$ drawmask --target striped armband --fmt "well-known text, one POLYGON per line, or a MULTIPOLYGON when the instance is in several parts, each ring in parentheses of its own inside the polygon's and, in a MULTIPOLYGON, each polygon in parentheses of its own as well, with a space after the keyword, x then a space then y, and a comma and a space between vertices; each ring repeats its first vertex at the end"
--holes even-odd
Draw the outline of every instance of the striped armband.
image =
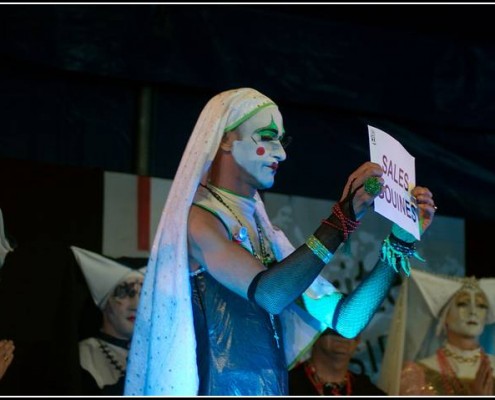
POLYGON ((324 264, 328 264, 334 255, 313 235, 312 234, 306 241, 305 244, 310 248, 312 252, 324 262, 324 264))

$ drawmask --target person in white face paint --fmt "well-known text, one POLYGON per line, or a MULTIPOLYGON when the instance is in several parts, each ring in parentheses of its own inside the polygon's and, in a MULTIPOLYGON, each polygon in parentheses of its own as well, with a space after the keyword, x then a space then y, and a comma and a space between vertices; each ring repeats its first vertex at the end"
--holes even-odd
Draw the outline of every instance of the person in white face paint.
MULTIPOLYGON (((495 395, 494 378, 495 357, 485 351, 481 341, 493 346, 494 339, 493 334, 483 335, 486 325, 495 323, 495 278, 457 278, 440 276, 421 271, 413 271, 414 287, 407 291, 407 299, 412 302, 410 315, 403 319, 406 323, 405 327, 396 329, 392 327, 384 360, 381 377, 382 384, 388 384, 390 388, 395 387, 399 395, 460 396, 465 395, 495 395), (405 354, 401 375, 394 378, 398 381, 393 385, 394 368, 390 362, 400 354, 405 354)), ((404 309, 406 294, 398 303, 399 308, 404 309)))
POLYGON ((121 264, 111 259, 78 247, 70 246, 85 277, 93 299, 102 312, 102 324, 97 336, 83 339, 79 344, 79 352, 81 368, 81 383, 83 395, 122 395, 124 390, 124 379, 126 370, 128 351, 133 333, 136 314, 144 275, 145 267, 136 270, 121 264))
MULTIPOLYGON (((414 239, 390 235, 384 244, 385 251, 374 269, 357 289, 345 298, 319 274, 338 248, 358 226, 359 222, 383 188, 382 168, 377 163, 365 162, 350 175, 340 200, 305 244, 295 250, 282 232, 271 224, 258 191, 272 188, 280 166, 287 156, 284 146, 287 142, 282 116, 277 105, 268 97, 250 87, 224 91, 213 97, 203 109, 185 150, 168 196, 156 234, 143 286, 126 376, 125 395, 137 396, 148 395, 186 396, 191 395, 227 396, 232 395, 288 395, 288 367, 313 337, 292 346, 297 323, 312 318, 307 314, 298 314, 295 302, 303 294, 304 305, 316 320, 317 329, 331 328, 348 337, 357 336, 370 320, 398 275, 393 266, 397 259, 405 260, 414 253, 414 239)), ((412 193, 417 198, 422 231, 430 225, 435 210, 431 192, 425 187, 416 187, 412 193)))

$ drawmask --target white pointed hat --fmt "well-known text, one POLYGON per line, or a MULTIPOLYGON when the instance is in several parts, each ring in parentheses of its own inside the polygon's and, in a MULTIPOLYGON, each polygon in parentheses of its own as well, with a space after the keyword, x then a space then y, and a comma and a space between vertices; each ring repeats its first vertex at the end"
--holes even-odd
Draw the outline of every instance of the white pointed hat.
POLYGON ((97 306, 103 310, 109 296, 116 286, 122 281, 132 276, 143 276, 147 267, 145 266, 139 269, 133 269, 101 255, 75 246, 70 246, 80 267, 84 275, 94 301, 97 306))
POLYGON ((407 361, 414 361, 431 355, 440 347, 445 339, 441 329, 443 325, 442 318, 445 314, 455 295, 461 288, 471 286, 479 286, 488 299, 489 305, 486 323, 492 325, 495 321, 495 278, 482 278, 450 276, 437 274, 412 268, 410 277, 403 281, 396 303, 387 339, 387 344, 381 365, 380 375, 376 384, 390 396, 398 396, 400 391, 400 377, 403 364, 407 361))
POLYGON ((435 274, 429 272, 418 270, 413 270, 411 276, 417 285, 434 317, 438 318, 442 310, 455 293, 464 286, 468 285, 472 282, 476 283, 485 294, 489 302, 489 308, 487 316, 487 323, 492 324, 495 320, 495 278, 485 278, 477 279, 473 277, 467 277, 447 276, 435 274))

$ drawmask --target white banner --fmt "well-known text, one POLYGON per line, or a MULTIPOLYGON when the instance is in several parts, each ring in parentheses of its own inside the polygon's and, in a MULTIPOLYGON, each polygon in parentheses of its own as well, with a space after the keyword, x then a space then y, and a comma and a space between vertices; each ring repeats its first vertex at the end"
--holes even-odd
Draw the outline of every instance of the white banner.
POLYGON ((110 172, 104 172, 104 204, 103 227, 103 254, 112 257, 148 257, 159 221, 172 181, 167 179, 143 177, 129 174, 110 172))

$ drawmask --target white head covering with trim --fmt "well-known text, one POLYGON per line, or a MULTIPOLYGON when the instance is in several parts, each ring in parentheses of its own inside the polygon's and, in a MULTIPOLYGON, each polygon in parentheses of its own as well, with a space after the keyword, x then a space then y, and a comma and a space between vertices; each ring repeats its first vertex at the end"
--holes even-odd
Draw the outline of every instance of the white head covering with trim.
MULTIPOLYGON (((449 307, 454 296, 460 289, 474 280, 487 297, 489 304, 485 331, 488 325, 495 323, 495 278, 482 278, 477 280, 473 278, 440 275, 416 269, 411 269, 411 276, 403 281, 395 306, 392 321, 390 326, 385 348, 385 352, 381 366, 380 375, 376 384, 390 396, 399 395, 400 383, 400 376, 403 364, 408 361, 415 361, 431 355, 440 347, 445 339, 443 330, 439 328, 443 322, 444 310, 449 307)), ((483 343, 481 338, 480 342, 483 348, 483 343)))
POLYGON ((111 259, 85 249, 74 246, 70 246, 72 250, 77 262, 81 269, 88 285, 93 299, 96 305, 103 311, 109 297, 117 285, 123 281, 134 276, 141 277, 145 274, 146 266, 139 269, 134 269, 121 264, 111 259))
MULTIPOLYGON (((187 222, 189 210, 198 185, 207 182, 208 173, 226 128, 233 129, 265 107, 277 107, 273 101, 256 90, 249 88, 241 88, 226 91, 214 96, 203 109, 194 128, 181 160, 166 201, 154 241, 142 290, 127 368, 125 395, 139 396, 146 395, 189 396, 197 394, 199 383, 196 359, 196 343, 192 312, 187 245, 187 222)), ((256 211, 263 228, 272 244, 276 259, 281 259, 295 250, 282 231, 274 229, 269 220, 260 197, 256 192, 256 211)))

